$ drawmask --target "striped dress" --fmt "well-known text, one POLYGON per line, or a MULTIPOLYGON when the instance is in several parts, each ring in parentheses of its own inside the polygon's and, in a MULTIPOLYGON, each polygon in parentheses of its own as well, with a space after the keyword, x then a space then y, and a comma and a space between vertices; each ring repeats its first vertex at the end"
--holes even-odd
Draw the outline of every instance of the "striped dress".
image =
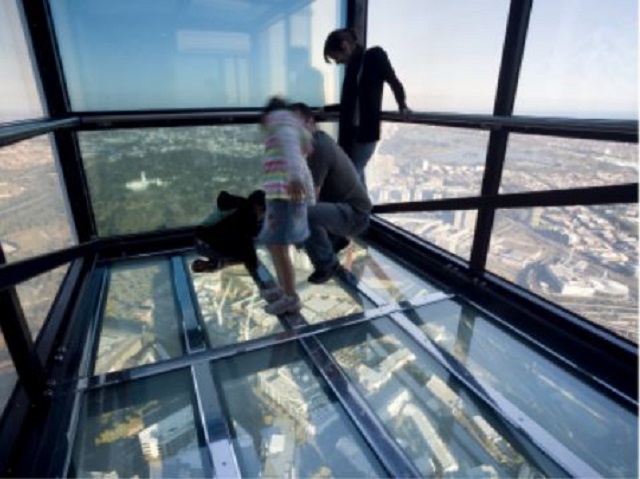
POLYGON ((312 177, 305 158, 312 150, 312 136, 293 112, 284 109, 271 111, 266 117, 264 122, 265 130, 265 151, 263 159, 264 189, 267 200, 281 200, 292 201, 287 189, 290 180, 300 180, 305 188, 305 199, 308 204, 315 204, 315 192, 312 177))

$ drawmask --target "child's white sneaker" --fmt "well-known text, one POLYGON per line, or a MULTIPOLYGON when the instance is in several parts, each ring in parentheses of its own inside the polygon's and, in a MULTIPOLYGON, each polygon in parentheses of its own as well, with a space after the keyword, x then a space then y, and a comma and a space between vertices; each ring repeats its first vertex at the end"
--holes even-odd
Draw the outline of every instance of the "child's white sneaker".
POLYGON ((283 295, 278 299, 270 304, 266 305, 264 309, 266 313, 276 315, 281 315, 287 313, 298 313, 301 309, 301 304, 299 296, 296 294, 290 296, 288 295, 283 295))
POLYGON ((279 299, 284 295, 284 291, 279 285, 260 290, 260 296, 268 302, 270 303, 279 299))

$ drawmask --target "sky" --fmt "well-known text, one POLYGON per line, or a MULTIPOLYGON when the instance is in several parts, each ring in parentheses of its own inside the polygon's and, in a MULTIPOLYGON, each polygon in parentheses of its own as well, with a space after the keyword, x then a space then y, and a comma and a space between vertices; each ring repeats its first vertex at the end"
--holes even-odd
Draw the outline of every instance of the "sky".
MULTIPOLYGON (((267 0, 55 0, 51 5, 72 103, 77 110, 227 106, 260 106, 267 94, 294 92, 310 103, 337 101, 340 67, 325 64, 321 51, 326 34, 344 21, 344 7, 339 0, 315 0, 288 23, 279 22, 254 24, 267 0)), ((638 0, 534 0, 514 113, 585 118, 638 118, 638 0)), ((369 0, 367 44, 383 46, 405 88, 409 106, 416 111, 491 114, 509 5, 509 0, 392 0, 369 0)), ((19 13, 14 0, 0 0, 0 118, 23 119, 42 114, 19 13)), ((385 108, 397 108, 389 89, 385 94, 385 108)))

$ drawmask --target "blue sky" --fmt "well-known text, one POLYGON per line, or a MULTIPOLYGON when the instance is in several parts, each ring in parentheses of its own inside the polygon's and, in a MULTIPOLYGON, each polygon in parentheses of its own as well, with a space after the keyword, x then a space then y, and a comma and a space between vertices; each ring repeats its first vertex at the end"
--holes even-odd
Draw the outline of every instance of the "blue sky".
MULTIPOLYGON (((288 48, 285 34, 265 25, 247 34, 220 33, 224 27, 233 30, 231 19, 249 21, 265 2, 202 0, 183 2, 171 0, 55 0, 53 6, 68 82, 75 104, 88 109, 120 104, 144 107, 207 106, 225 101, 252 104, 257 101, 241 93, 267 83, 285 85, 292 73, 281 67, 282 48, 288 48), (221 16, 230 19, 212 27, 221 16)), ((589 117, 637 118, 638 48, 638 0, 535 0, 516 105, 516 113, 589 117)), ((509 4, 509 0, 469 0, 454 2, 447 0, 370 0, 368 45, 383 45, 406 88, 409 106, 418 111, 442 111, 476 113, 491 113, 509 4)), ((0 112, 30 117, 38 114, 39 107, 14 0, 0 0, 0 94, 3 100, 0 112)), ((328 28, 339 18, 342 5, 338 0, 317 0, 305 14, 310 38, 295 40, 308 52, 309 70, 324 77, 325 96, 331 97, 337 66, 325 65, 320 52, 328 28)), ((385 108, 395 109, 392 94, 385 93, 385 108)))

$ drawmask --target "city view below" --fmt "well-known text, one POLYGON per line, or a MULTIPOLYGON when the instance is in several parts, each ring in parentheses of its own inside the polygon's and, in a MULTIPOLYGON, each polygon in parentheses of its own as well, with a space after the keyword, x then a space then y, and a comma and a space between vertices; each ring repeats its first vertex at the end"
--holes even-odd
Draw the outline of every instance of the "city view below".
MULTIPOLYGON (((423 476, 506 477, 536 478, 543 476, 535 459, 473 395, 403 331, 390 316, 319 334, 318 338, 423 476)), ((262 475, 380 477, 380 467, 325 383, 294 343, 288 343, 212 362, 212 368, 242 474, 253 478, 262 475)), ((633 459, 637 446, 635 423, 621 407, 601 396, 508 329, 502 329, 480 311, 462 301, 443 300, 417 308, 407 316, 431 340, 469 370, 474 379, 542 427, 559 447, 585 460, 590 470, 609 477, 630 477, 637 466, 633 459), (594 454, 604 437, 615 448, 616 454, 594 454), (554 407, 545 406, 548 397, 555 398, 554 407)), ((200 474, 204 460, 197 446, 192 408, 167 393, 175 388, 151 389, 138 382, 119 409, 107 411, 111 401, 89 402, 94 410, 83 425, 84 434, 75 451, 80 468, 91 477, 120 477, 127 475, 172 474, 189 477, 200 474)), ((181 355, 176 297, 168 292, 171 276, 168 257, 139 261, 122 261, 113 265, 96 364, 109 364, 109 368, 96 367, 96 372, 112 372, 181 355)), ((280 322, 263 312, 264 303, 245 267, 237 265, 211 273, 192 273, 189 278, 210 346, 226 346, 284 331, 280 322)), ((439 290, 373 249, 355 242, 341 254, 341 260, 362 286, 386 302, 418 303, 439 290)), ((354 295, 336 281, 320 286, 305 282, 311 266, 304 252, 295 252, 294 260, 305 318, 320 321, 367 310, 372 313, 377 306, 354 295)), ((188 267, 194 255, 182 257, 184 267, 188 267)), ((265 251, 259 249, 261 260, 266 261, 265 251)))

